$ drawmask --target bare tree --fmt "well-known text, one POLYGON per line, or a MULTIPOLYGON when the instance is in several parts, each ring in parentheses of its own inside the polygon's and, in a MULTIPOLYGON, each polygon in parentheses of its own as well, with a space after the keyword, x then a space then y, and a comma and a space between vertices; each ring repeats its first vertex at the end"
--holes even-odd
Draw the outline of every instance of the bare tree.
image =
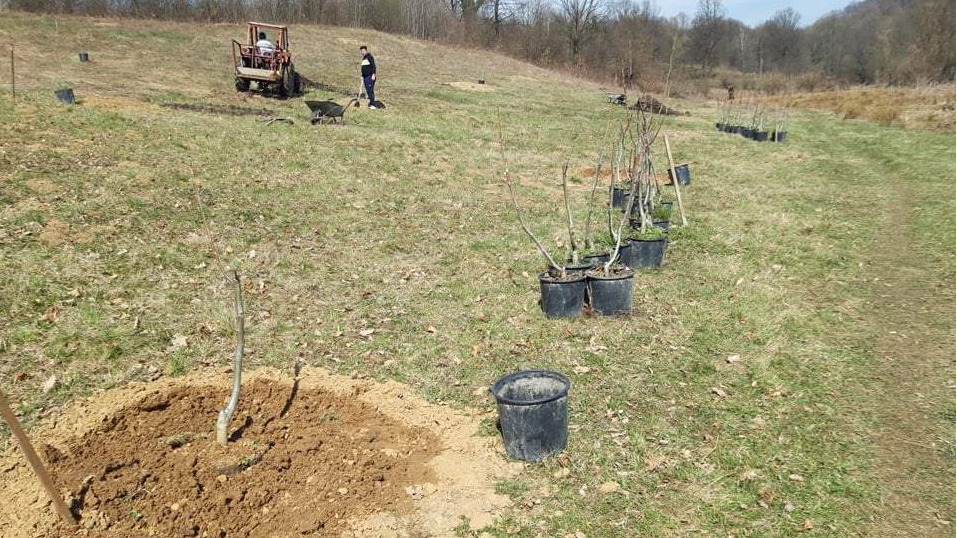
POLYGON ((670 92, 673 68, 676 56, 679 51, 683 41, 682 37, 686 30, 687 24, 687 19, 686 14, 682 13, 675 17, 674 24, 674 31, 671 43, 671 48, 669 56, 668 67, 665 82, 665 86, 664 95, 666 99, 670 97, 670 92))
POLYGON ((773 17, 758 28, 758 37, 760 44, 761 58, 768 70, 792 74, 800 71, 806 68, 808 57, 804 33, 799 26, 800 16, 793 8, 786 8, 775 13, 773 17))
POLYGON ((955 76, 955 4, 952 0, 924 0, 918 4, 916 47, 917 52, 915 60, 922 68, 924 75, 931 80, 938 81, 953 81, 955 76))
POLYGON ((725 11, 720 0, 699 0, 697 10, 691 24, 689 35, 689 53, 693 62, 698 63, 702 69, 712 69, 717 63, 717 52, 722 43, 728 36, 725 31, 725 11))
POLYGON ((600 0, 559 0, 559 6, 562 14, 568 26, 568 40, 572 56, 576 58, 580 57, 586 42, 597 29, 598 23, 601 19, 601 5, 600 0))

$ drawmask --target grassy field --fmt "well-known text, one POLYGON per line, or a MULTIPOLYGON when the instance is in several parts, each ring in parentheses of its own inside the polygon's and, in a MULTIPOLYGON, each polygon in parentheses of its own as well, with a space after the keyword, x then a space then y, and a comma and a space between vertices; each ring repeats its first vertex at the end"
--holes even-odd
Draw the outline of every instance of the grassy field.
POLYGON ((385 110, 351 109, 345 126, 310 126, 301 99, 272 99, 233 91, 229 40, 244 35, 242 26, 40 17, 6 12, 0 19, 0 43, 15 42, 16 101, 11 92, 8 60, 0 60, 0 262, 0 384, 28 426, 82 396, 137 380, 229 364, 232 350, 230 267, 237 267, 245 279, 249 365, 290 367, 296 359, 340 372, 406 382, 433 402, 490 409, 487 387, 504 373, 532 366, 558 370, 572 378, 568 461, 549 460, 498 486, 517 502, 492 529, 460 528, 463 536, 821 536, 954 536, 955 136, 837 118, 820 111, 794 111, 787 144, 756 143, 714 131, 716 111, 706 102, 667 103, 691 114, 664 120, 677 160, 691 163, 693 182, 683 193, 690 226, 673 230, 664 268, 636 276, 634 313, 623 319, 546 320, 536 305, 542 260, 519 227, 501 180, 506 160, 534 228, 556 250, 563 246, 560 167, 569 160, 576 207, 584 208, 590 179, 586 173, 624 115, 596 85, 486 54, 344 28, 293 27, 292 40, 298 68, 309 80, 342 90, 337 94, 311 89, 306 97, 345 100, 358 84, 354 67, 360 42, 376 55, 385 110), (76 89, 78 106, 56 104, 52 91, 64 83, 76 89), (294 118, 294 125, 261 122, 265 116, 294 118), (202 104, 210 113, 169 106, 202 104), (79 64, 77 52, 88 51, 93 61, 79 64), (248 107, 250 115, 218 113, 248 107))

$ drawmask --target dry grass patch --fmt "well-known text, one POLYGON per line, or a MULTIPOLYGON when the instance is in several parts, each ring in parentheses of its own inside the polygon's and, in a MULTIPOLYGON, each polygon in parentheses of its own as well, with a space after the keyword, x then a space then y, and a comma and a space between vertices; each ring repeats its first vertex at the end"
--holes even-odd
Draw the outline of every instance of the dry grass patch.
POLYGON ((862 119, 876 122, 882 125, 938 131, 953 131, 955 126, 955 85, 933 85, 914 88, 892 87, 860 87, 849 89, 795 94, 771 98, 767 102, 792 105, 796 107, 829 110, 839 115, 844 119, 862 119))

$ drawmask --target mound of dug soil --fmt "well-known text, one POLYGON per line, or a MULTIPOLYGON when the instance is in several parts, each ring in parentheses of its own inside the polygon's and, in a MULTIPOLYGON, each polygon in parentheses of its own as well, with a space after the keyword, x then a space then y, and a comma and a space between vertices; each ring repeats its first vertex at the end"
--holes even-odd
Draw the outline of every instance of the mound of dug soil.
POLYGON ((0 514, 0 534, 6 537, 123 536, 283 537, 288 536, 450 536, 465 516, 475 529, 491 523, 496 511, 510 502, 494 492, 494 480, 517 472, 522 466, 505 462, 495 437, 477 437, 478 417, 427 404, 402 385, 353 380, 307 368, 295 382, 270 369, 246 375, 239 406, 231 424, 231 440, 225 448, 215 443, 214 420, 228 395, 229 373, 208 371, 104 393, 73 406, 50 425, 41 426, 31 434, 55 481, 81 523, 74 530, 60 520, 18 448, 0 457, 0 496, 12 505, 0 514))
POLYGON ((656 98, 649 94, 639 97, 635 104, 631 108, 636 109, 655 114, 675 116, 680 115, 688 115, 688 112, 683 113, 669 107, 656 98))

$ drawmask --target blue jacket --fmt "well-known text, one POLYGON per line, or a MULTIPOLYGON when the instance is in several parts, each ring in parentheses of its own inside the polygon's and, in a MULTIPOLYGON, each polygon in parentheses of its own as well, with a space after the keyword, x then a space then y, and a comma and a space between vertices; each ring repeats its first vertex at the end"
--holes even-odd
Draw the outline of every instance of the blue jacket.
POLYGON ((368 77, 376 73, 376 67, 374 58, 371 53, 366 53, 363 57, 361 61, 361 77, 368 77))

